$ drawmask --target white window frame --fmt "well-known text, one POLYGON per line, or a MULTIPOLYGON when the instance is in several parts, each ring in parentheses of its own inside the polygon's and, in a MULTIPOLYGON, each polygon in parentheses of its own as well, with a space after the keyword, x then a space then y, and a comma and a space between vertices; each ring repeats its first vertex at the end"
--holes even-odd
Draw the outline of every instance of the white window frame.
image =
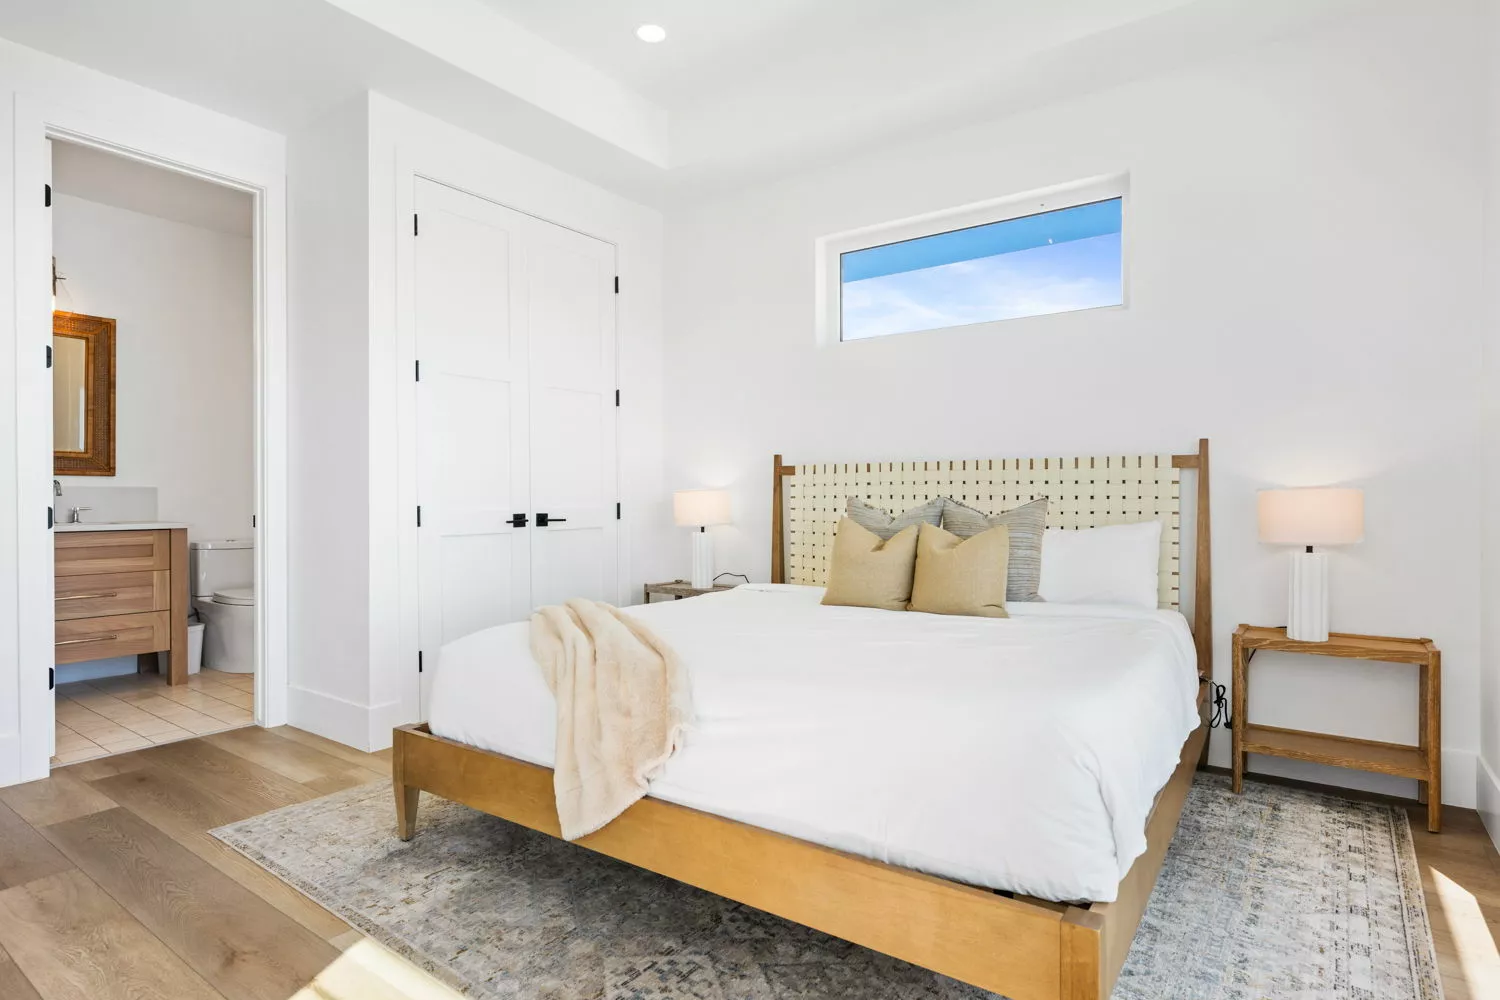
POLYGON ((816 335, 819 346, 877 343, 898 336, 1030 320, 1126 308, 1129 301, 1128 261, 1129 199, 1128 174, 1118 174, 1096 177, 820 237, 816 241, 816 335), (847 340, 841 340, 841 300, 842 288, 841 255, 870 248, 1117 198, 1122 201, 1122 303, 1034 316, 1018 317, 847 340))

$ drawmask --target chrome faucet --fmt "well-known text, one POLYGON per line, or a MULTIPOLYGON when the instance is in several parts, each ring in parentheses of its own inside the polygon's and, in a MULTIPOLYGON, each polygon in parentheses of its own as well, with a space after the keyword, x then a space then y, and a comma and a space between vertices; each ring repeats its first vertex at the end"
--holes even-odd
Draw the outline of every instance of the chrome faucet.
POLYGON ((79 524, 83 523, 79 512, 92 510, 93 508, 89 506, 75 506, 71 508, 71 518, 69 523, 75 524, 79 524))

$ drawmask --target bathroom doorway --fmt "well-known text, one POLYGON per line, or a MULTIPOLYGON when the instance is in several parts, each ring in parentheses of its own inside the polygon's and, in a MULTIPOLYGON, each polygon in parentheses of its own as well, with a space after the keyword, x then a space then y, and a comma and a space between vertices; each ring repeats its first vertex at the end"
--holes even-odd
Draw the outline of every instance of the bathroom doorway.
POLYGON ((254 724, 257 674, 256 484, 255 198, 248 192, 94 146, 49 137, 53 337, 52 425, 54 517, 53 743, 48 765, 55 767, 254 724))

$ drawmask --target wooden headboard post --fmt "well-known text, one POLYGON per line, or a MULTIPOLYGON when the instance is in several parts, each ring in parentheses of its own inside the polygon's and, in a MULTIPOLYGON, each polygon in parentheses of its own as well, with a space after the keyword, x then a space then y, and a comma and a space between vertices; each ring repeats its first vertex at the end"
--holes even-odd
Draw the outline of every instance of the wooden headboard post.
MULTIPOLYGON (((1194 470, 1196 480, 1193 638, 1197 655, 1197 668, 1201 678, 1211 678, 1213 665, 1210 490, 1208 438, 1201 438, 1196 453, 1171 455, 1173 468, 1194 470)), ((783 456, 776 454, 773 461, 771 582, 786 583, 786 538, 785 479, 797 475, 797 466, 783 464, 783 456)))
POLYGON ((1196 499, 1193 633, 1198 662, 1199 678, 1211 678, 1213 671, 1212 595, 1211 574, 1211 532, 1209 492, 1209 441, 1201 437, 1197 454, 1173 455, 1174 467, 1196 470, 1196 499))
POLYGON ((795 474, 796 466, 783 465, 782 455, 778 454, 773 457, 773 473, 771 583, 785 583, 784 513, 783 504, 783 477, 795 474))

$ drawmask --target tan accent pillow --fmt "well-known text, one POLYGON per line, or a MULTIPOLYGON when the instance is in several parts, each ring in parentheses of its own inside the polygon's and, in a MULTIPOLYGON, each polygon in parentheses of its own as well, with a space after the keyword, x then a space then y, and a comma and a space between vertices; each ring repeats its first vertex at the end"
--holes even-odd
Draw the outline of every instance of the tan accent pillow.
POLYGON ((832 548, 827 588, 821 604, 866 607, 905 611, 911 597, 918 532, 916 525, 905 528, 887 540, 846 517, 838 523, 832 548))
POLYGON ((1008 617, 1005 607, 1008 562, 1010 550, 1010 532, 1008 526, 998 525, 966 539, 923 523, 920 529, 909 610, 938 614, 995 617, 1008 617))

